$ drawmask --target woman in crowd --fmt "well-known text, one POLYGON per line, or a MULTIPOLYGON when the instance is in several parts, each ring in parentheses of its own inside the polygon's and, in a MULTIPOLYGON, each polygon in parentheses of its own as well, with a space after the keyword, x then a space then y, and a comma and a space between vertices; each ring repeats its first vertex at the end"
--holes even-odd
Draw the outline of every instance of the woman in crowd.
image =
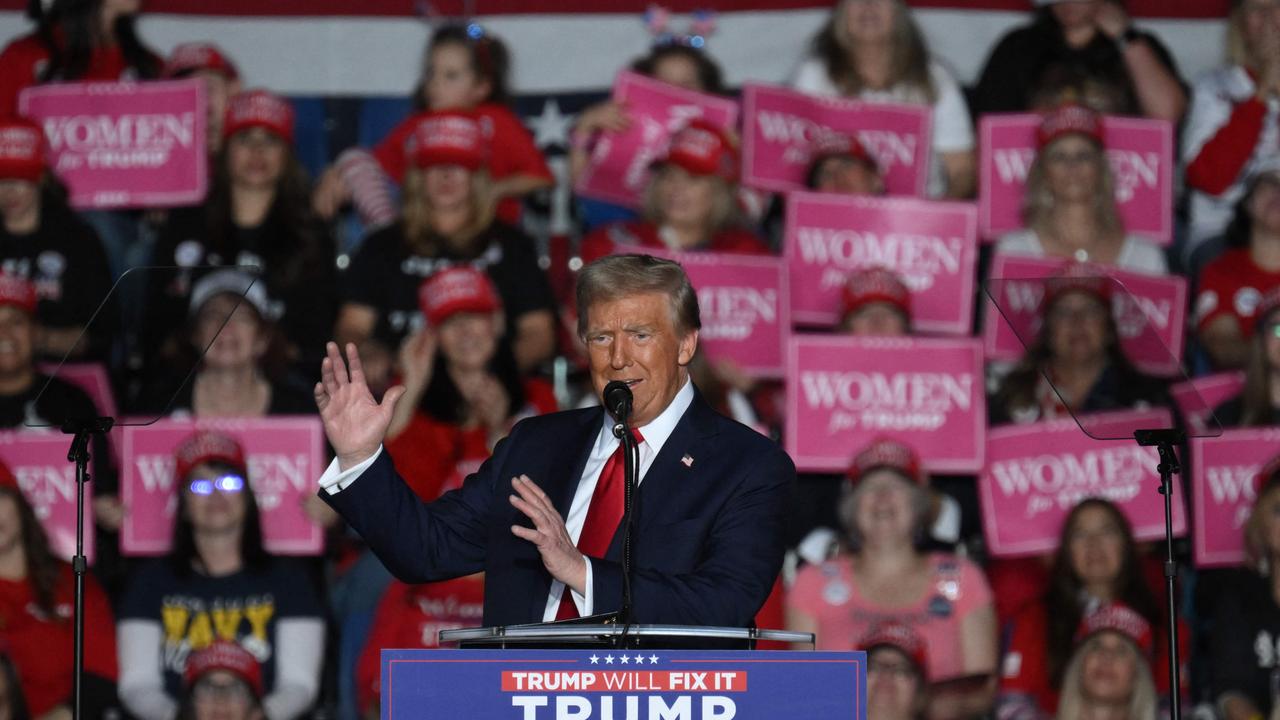
POLYGON ((421 309, 427 323, 425 328, 403 342, 399 364, 406 393, 397 406, 387 433, 386 447, 396 466, 425 503, 446 491, 461 486, 461 481, 490 456, 493 447, 520 418, 556 411, 556 401, 550 384, 535 378, 521 378, 509 348, 503 342, 505 320, 499 295, 485 272, 461 265, 441 271, 426 280, 420 290, 421 309))
POLYGON ((867 653, 867 720, 924 720, 929 701, 928 674, 928 652, 923 638, 905 624, 889 622, 875 628, 855 646, 867 653))
POLYGON ((49 82, 142 80, 155 78, 160 74, 161 60, 143 44, 136 34, 136 17, 142 4, 140 0, 54 0, 28 3, 28 17, 37 24, 34 31, 9 43, 0 54, 0 117, 17 113, 19 92, 30 86, 49 82))
MULTIPOLYGON (((31 717, 70 717, 73 703, 73 615, 75 581, 71 566, 57 558, 31 504, 26 499, 10 469, 0 464, 0 639, 16 672, 19 687, 9 686, 9 695, 23 697, 31 717)), ((82 702, 89 718, 111 717, 116 704, 115 687, 117 672, 113 615, 107 597, 92 575, 85 576, 85 629, 94 639, 85 646, 82 702)))
MULTIPOLYGON (((1236 369, 1244 367, 1248 361, 1261 298, 1272 289, 1280 286, 1280 163, 1273 160, 1265 164, 1253 177, 1237 206, 1235 215, 1224 237, 1225 252, 1205 266, 1199 277, 1195 311, 1200 339, 1215 369, 1236 369)), ((1216 243, 1206 243, 1206 249, 1216 243)))
POLYGON ((313 585, 304 571, 287 560, 271 556, 263 549, 260 519, 243 450, 234 438, 217 432, 200 432, 186 438, 175 451, 175 476, 178 498, 172 546, 168 557, 144 566, 135 574, 121 602, 118 639, 121 674, 118 692, 128 711, 142 720, 166 720, 176 713, 189 656, 219 640, 236 643, 254 655, 263 680, 265 714, 271 718, 297 718, 310 708, 317 695, 324 652, 324 623, 313 585))
POLYGON ((1075 649, 1063 675, 1063 689, 1055 717, 1061 720, 1078 720, 1108 718, 1114 720, 1156 720, 1159 709, 1151 662, 1153 646, 1153 628, 1142 615, 1120 604, 1110 604, 1092 611, 1082 619, 1075 638, 1075 649))
POLYGON ((933 119, 931 144, 934 158, 928 185, 928 195, 958 198, 970 197, 976 189, 974 133, 961 88, 948 71, 930 56, 922 34, 904 0, 838 0, 831 17, 813 41, 812 54, 799 68, 792 83, 797 90, 816 95, 849 97, 871 102, 905 103, 931 106, 933 119))
POLYGON ((197 266, 237 265, 257 267, 273 306, 268 316, 278 320, 288 342, 286 353, 290 369, 309 381, 321 359, 324 343, 329 339, 336 311, 335 243, 326 226, 310 211, 308 179, 293 150, 294 113, 287 101, 262 90, 238 94, 230 100, 222 127, 225 149, 216 159, 211 191, 204 205, 172 211, 159 233, 155 255, 156 265, 179 267, 177 271, 153 271, 146 313, 147 347, 162 348, 165 339, 181 340, 173 334, 182 324, 193 284, 201 277, 197 266))
POLYGON ((230 99, 241 92, 241 81, 237 67, 225 52, 215 44, 203 42, 187 42, 175 46, 166 60, 163 70, 163 77, 171 79, 183 79, 192 78, 201 80, 204 86, 207 115, 206 126, 206 141, 210 157, 216 158, 224 143, 223 124, 230 99))
POLYGON ((737 199, 738 151, 727 131, 703 120, 695 119, 674 134, 666 154, 658 164, 645 191, 643 219, 615 224, 598 229, 583 239, 580 255, 584 263, 617 252, 635 252, 646 246, 674 251, 705 251, 765 254, 769 251, 760 238, 745 228, 737 199))
MULTIPOLYGON (((1075 647, 1075 635, 1083 619, 1099 607, 1113 602, 1125 605, 1153 627, 1164 627, 1164 621, 1151 590, 1153 583, 1140 559, 1128 520, 1115 504, 1099 498, 1090 498, 1078 503, 1065 519, 1058 548, 1052 560, 1047 587, 1041 602, 1025 604, 1010 625, 996 712, 1002 717, 1025 718, 1051 717, 1058 706, 1059 694, 1067 692, 1066 673, 1075 647)), ((1156 661, 1159 667, 1167 667, 1168 645, 1163 639, 1158 645, 1156 661)), ((1180 634, 1182 657, 1186 659, 1189 633, 1184 626, 1180 634)), ((1162 673, 1159 691, 1168 694, 1168 675, 1162 673)))
POLYGON ((1253 337, 1248 343, 1249 348, 1245 369, 1245 386, 1240 395, 1215 409, 1213 413, 1223 428, 1280 426, 1280 285, 1270 289, 1258 303, 1253 337))
POLYGON ((97 234, 68 206, 65 188, 46 170, 43 132, 38 124, 16 117, 0 119, 0 246, 0 264, 5 272, 29 279, 39 290, 38 316, 43 329, 38 338, 37 357, 44 360, 60 360, 69 353, 77 360, 105 360, 118 325, 112 307, 94 321, 87 342, 77 342, 112 286, 103 248, 97 234))
POLYGON ((878 440, 858 453, 850 466, 849 483, 838 508, 849 551, 823 563, 802 568, 788 597, 787 618, 790 629, 817 633, 819 650, 848 650, 880 623, 892 620, 907 624, 926 641, 930 650, 927 674, 932 681, 971 676, 985 676, 980 682, 939 693, 930 700, 929 718, 977 717, 989 710, 995 687, 997 656, 995 618, 989 589, 978 566, 953 555, 920 551, 929 525, 930 505, 918 457, 911 448, 891 440, 878 440))
POLYGON ((261 672, 256 658, 237 643, 223 640, 218 640, 189 656, 184 673, 184 693, 177 720, 264 720, 265 716, 262 708, 263 690, 261 672))
POLYGON ((990 424, 1023 423, 1067 417, 1071 414, 1171 405, 1163 382, 1140 373, 1128 359, 1120 342, 1119 332, 1112 310, 1112 283, 1088 265, 1072 263, 1059 275, 1044 280, 1041 329, 1021 361, 1004 377, 989 404, 990 424))
POLYGON ((525 372, 550 358, 555 349, 555 301, 545 275, 538 264, 532 241, 517 230, 494 219, 493 193, 485 161, 489 151, 480 123, 471 113, 445 112, 420 116, 406 148, 410 169, 406 172, 402 220, 367 237, 347 271, 335 333, 339 342, 375 342, 387 362, 402 340, 422 325, 417 296, 421 281, 444 268, 465 264, 486 271, 495 284, 505 309, 507 334, 520 369, 525 372))
MULTIPOLYGON (((484 158, 499 219, 512 226, 520 222, 520 198, 553 185, 554 179, 528 130, 510 108, 508 84, 511 61, 505 44, 478 24, 444 24, 434 31, 426 50, 421 77, 413 92, 414 115, 400 123, 370 152, 358 148, 344 152, 321 177, 314 196, 315 206, 322 217, 331 218, 346 202, 351 201, 366 224, 375 228, 395 221, 395 211, 387 180, 403 185, 411 163, 406 161, 405 148, 424 113, 451 111, 472 113, 480 120, 490 152, 484 158)), ((411 189, 402 186, 402 194, 410 195, 411 189)))
POLYGON ((904 336, 911 333, 911 292, 897 272, 880 267, 866 267, 850 273, 842 294, 841 318, 839 329, 846 334, 858 336, 904 336))
POLYGON ((1028 174, 1023 203, 1024 229, 1005 235, 997 245, 995 253, 1072 259, 1153 274, 1163 274, 1168 271, 1164 253, 1151 243, 1125 232, 1114 197, 1114 182, 1106 155, 1101 116, 1084 106, 1068 104, 1045 113, 1037 134, 1038 151, 1028 174))
POLYGON ((1280 635, 1280 574, 1276 571, 1280 557, 1280 457, 1262 467, 1254 481, 1255 500, 1244 527, 1246 566, 1241 572, 1222 578, 1206 634, 1209 648, 1206 661, 1213 700, 1223 720, 1244 720, 1275 715, 1275 689, 1276 642, 1280 635))
POLYGON ((1230 222, 1235 205, 1244 194, 1253 168, 1278 151, 1277 137, 1265 130, 1274 124, 1274 111, 1269 109, 1280 97, 1280 5, 1272 0, 1233 0, 1227 39, 1227 64, 1201 77, 1193 86, 1191 106, 1183 126, 1181 148, 1186 184, 1190 190, 1188 254, 1205 241, 1221 234, 1230 222))
POLYGON ((1177 123, 1186 109, 1187 97, 1171 54, 1153 34, 1136 29, 1120 0, 1072 0, 1064 2, 1039 2, 1032 24, 1010 31, 999 42, 988 59, 973 96, 976 113, 1015 112, 1059 104, 1065 91, 1101 112, 1157 118, 1177 123))

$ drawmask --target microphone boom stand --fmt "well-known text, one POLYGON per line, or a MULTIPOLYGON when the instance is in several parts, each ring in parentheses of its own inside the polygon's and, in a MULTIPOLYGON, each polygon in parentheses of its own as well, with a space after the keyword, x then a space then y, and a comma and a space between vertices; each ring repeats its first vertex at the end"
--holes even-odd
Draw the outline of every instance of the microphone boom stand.
POLYGON ((1170 720, 1181 720, 1181 700, 1178 633, 1176 609, 1176 591, 1177 567, 1174 560, 1172 526, 1172 497, 1174 490, 1172 481, 1173 475, 1182 473, 1173 445, 1185 442, 1185 434, 1181 429, 1166 429, 1136 430, 1134 436, 1140 446, 1157 448, 1160 460, 1157 470, 1161 477, 1160 491, 1164 500, 1166 559, 1164 565, 1168 624, 1167 628, 1169 647, 1169 671, 1171 695, 1170 720))

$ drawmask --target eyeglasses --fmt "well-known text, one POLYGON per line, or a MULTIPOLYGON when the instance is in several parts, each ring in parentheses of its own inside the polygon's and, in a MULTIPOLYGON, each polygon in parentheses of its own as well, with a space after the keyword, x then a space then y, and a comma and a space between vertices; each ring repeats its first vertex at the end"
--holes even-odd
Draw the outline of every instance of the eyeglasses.
POLYGON ((212 494, 215 490, 225 493, 237 493, 243 490, 245 486, 244 478, 237 475, 229 474, 214 478, 197 478, 191 482, 189 488, 193 494, 206 496, 212 494))

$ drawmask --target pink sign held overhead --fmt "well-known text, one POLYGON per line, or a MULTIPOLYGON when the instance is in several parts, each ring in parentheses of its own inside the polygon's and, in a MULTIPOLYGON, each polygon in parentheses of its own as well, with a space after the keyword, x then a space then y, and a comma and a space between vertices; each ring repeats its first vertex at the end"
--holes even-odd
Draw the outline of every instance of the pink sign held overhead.
POLYGON ((699 333, 699 352, 705 352, 712 362, 722 359, 730 360, 744 373, 757 377, 780 378, 784 370, 783 348, 790 329, 788 319, 790 315, 786 273, 782 259, 726 253, 675 253, 646 248, 645 252, 679 262, 683 267, 698 296, 702 327, 699 333))
MULTIPOLYGON (((1107 116, 1103 121, 1103 132, 1114 183, 1115 197, 1125 229, 1162 245, 1172 243, 1174 175, 1173 128, 1167 121, 1107 116)), ((1036 132, 1042 120, 1038 114, 986 114, 979 119, 979 225, 983 238, 994 240, 1004 233, 1024 227, 1021 212, 1026 181, 1036 154, 1036 132)))
POLYGON ((1177 405, 1185 420, 1193 430, 1201 432, 1213 431, 1220 427, 1219 423, 1210 421, 1210 416, 1217 407, 1241 394, 1245 384, 1245 374, 1242 370, 1199 377, 1170 387, 1170 394, 1177 405))
POLYGON ((720 127, 733 128, 737 124, 738 104, 732 100, 687 90, 629 71, 618 74, 611 98, 625 107, 632 124, 622 132, 604 132, 596 142, 587 165, 577 182, 574 191, 586 197, 637 208, 650 176, 652 164, 663 157, 671 135, 695 118, 702 118, 720 127))
POLYGON ((967 335, 972 327, 977 254, 976 211, 971 203, 933 201, 911 198, 882 198, 797 192, 788 194, 784 250, 790 276, 792 318, 798 324, 831 326, 839 320, 843 289, 852 270, 881 266, 896 272, 911 290, 912 330, 925 333, 967 335))
POLYGON ((164 207, 194 204, 204 199, 208 180, 204 83, 197 79, 135 83, 61 83, 32 86, 19 95, 20 113, 39 122, 44 129, 49 155, 49 167, 70 190, 70 201, 76 208, 164 207))
MULTIPOLYGON (((991 554, 1000 558, 1050 553, 1057 548, 1064 518, 1077 503, 1086 498, 1102 497, 1118 505, 1132 524, 1136 539, 1153 540, 1164 538, 1163 498, 1159 493, 1158 457, 1157 448, 1140 446, 1133 440, 1095 440, 1084 433, 1072 418, 990 429, 987 434, 986 465, 980 474, 978 488, 985 535, 991 554)), ((1113 424, 1131 427, 1168 427, 1171 419, 1167 410, 1108 413, 1113 424)), ((1186 521, 1183 497, 1178 492, 1173 499, 1173 534, 1186 534, 1186 521)))
POLYGON ((924 196, 929 173, 932 114, 926 105, 870 103, 848 99, 812 96, 782 87, 747 82, 743 89, 743 113, 748 125, 744 128, 743 149, 744 184, 771 192, 784 192, 804 188, 814 149, 834 136, 856 137, 876 161, 888 194, 924 196))
MULTIPOLYGON (((1112 310, 1126 355, 1138 369, 1151 375, 1168 376, 1179 374, 1184 341, 1187 283, 1182 277, 1147 275, 1104 266, 1098 266, 1123 285, 1127 293, 1116 291, 1112 310)), ((1015 361, 1024 356, 1025 350, 1020 340, 1031 341, 1041 328, 1040 310, 1047 278, 1059 273, 1068 261, 1055 258, 1026 257, 1000 254, 992 261, 989 287, 1000 295, 1000 309, 987 297, 983 326, 984 348, 988 360, 1015 361), (1010 322, 1022 330, 1016 332, 1010 322)))
POLYGON ((1280 454, 1280 428, 1226 430, 1220 437, 1192 438, 1191 443, 1191 500, 1194 513, 1193 528, 1193 556, 1197 567, 1235 566, 1244 563, 1244 527, 1256 498, 1258 472, 1280 454))
MULTIPOLYGON (((0 431, 0 459, 13 473, 24 496, 30 504, 47 535, 54 555, 70 563, 76 552, 76 488, 75 465, 67 460, 71 437, 56 431, 0 431)), ((84 501, 86 523, 84 539, 85 555, 90 563, 94 562, 95 552, 90 487, 86 487, 84 501)))
POLYGON ((845 472, 853 455, 874 439, 885 435, 915 447, 928 471, 947 473, 976 472, 983 464, 986 418, 981 347, 975 339, 796 335, 788 342, 786 450, 800 471, 812 472, 845 472))
POLYGON ((261 419, 163 420, 148 426, 127 426, 122 428, 121 499, 126 511, 121 534, 121 551, 128 555, 159 555, 169 550, 177 505, 174 448, 196 430, 215 430, 227 433, 238 440, 246 453, 250 483, 258 505, 266 549, 273 553, 289 555, 319 554, 323 548, 323 531, 308 518, 302 507, 303 498, 316 492, 316 482, 326 467, 322 425, 318 416, 275 416, 261 419))

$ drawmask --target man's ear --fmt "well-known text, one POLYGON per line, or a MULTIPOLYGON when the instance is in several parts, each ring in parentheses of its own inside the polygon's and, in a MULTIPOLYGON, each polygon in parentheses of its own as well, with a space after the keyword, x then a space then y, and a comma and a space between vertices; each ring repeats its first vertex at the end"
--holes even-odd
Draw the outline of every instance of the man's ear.
POLYGON ((696 352, 699 334, 699 330, 693 330, 686 333, 679 343, 678 354, 678 364, 683 367, 688 365, 692 360, 696 352))

